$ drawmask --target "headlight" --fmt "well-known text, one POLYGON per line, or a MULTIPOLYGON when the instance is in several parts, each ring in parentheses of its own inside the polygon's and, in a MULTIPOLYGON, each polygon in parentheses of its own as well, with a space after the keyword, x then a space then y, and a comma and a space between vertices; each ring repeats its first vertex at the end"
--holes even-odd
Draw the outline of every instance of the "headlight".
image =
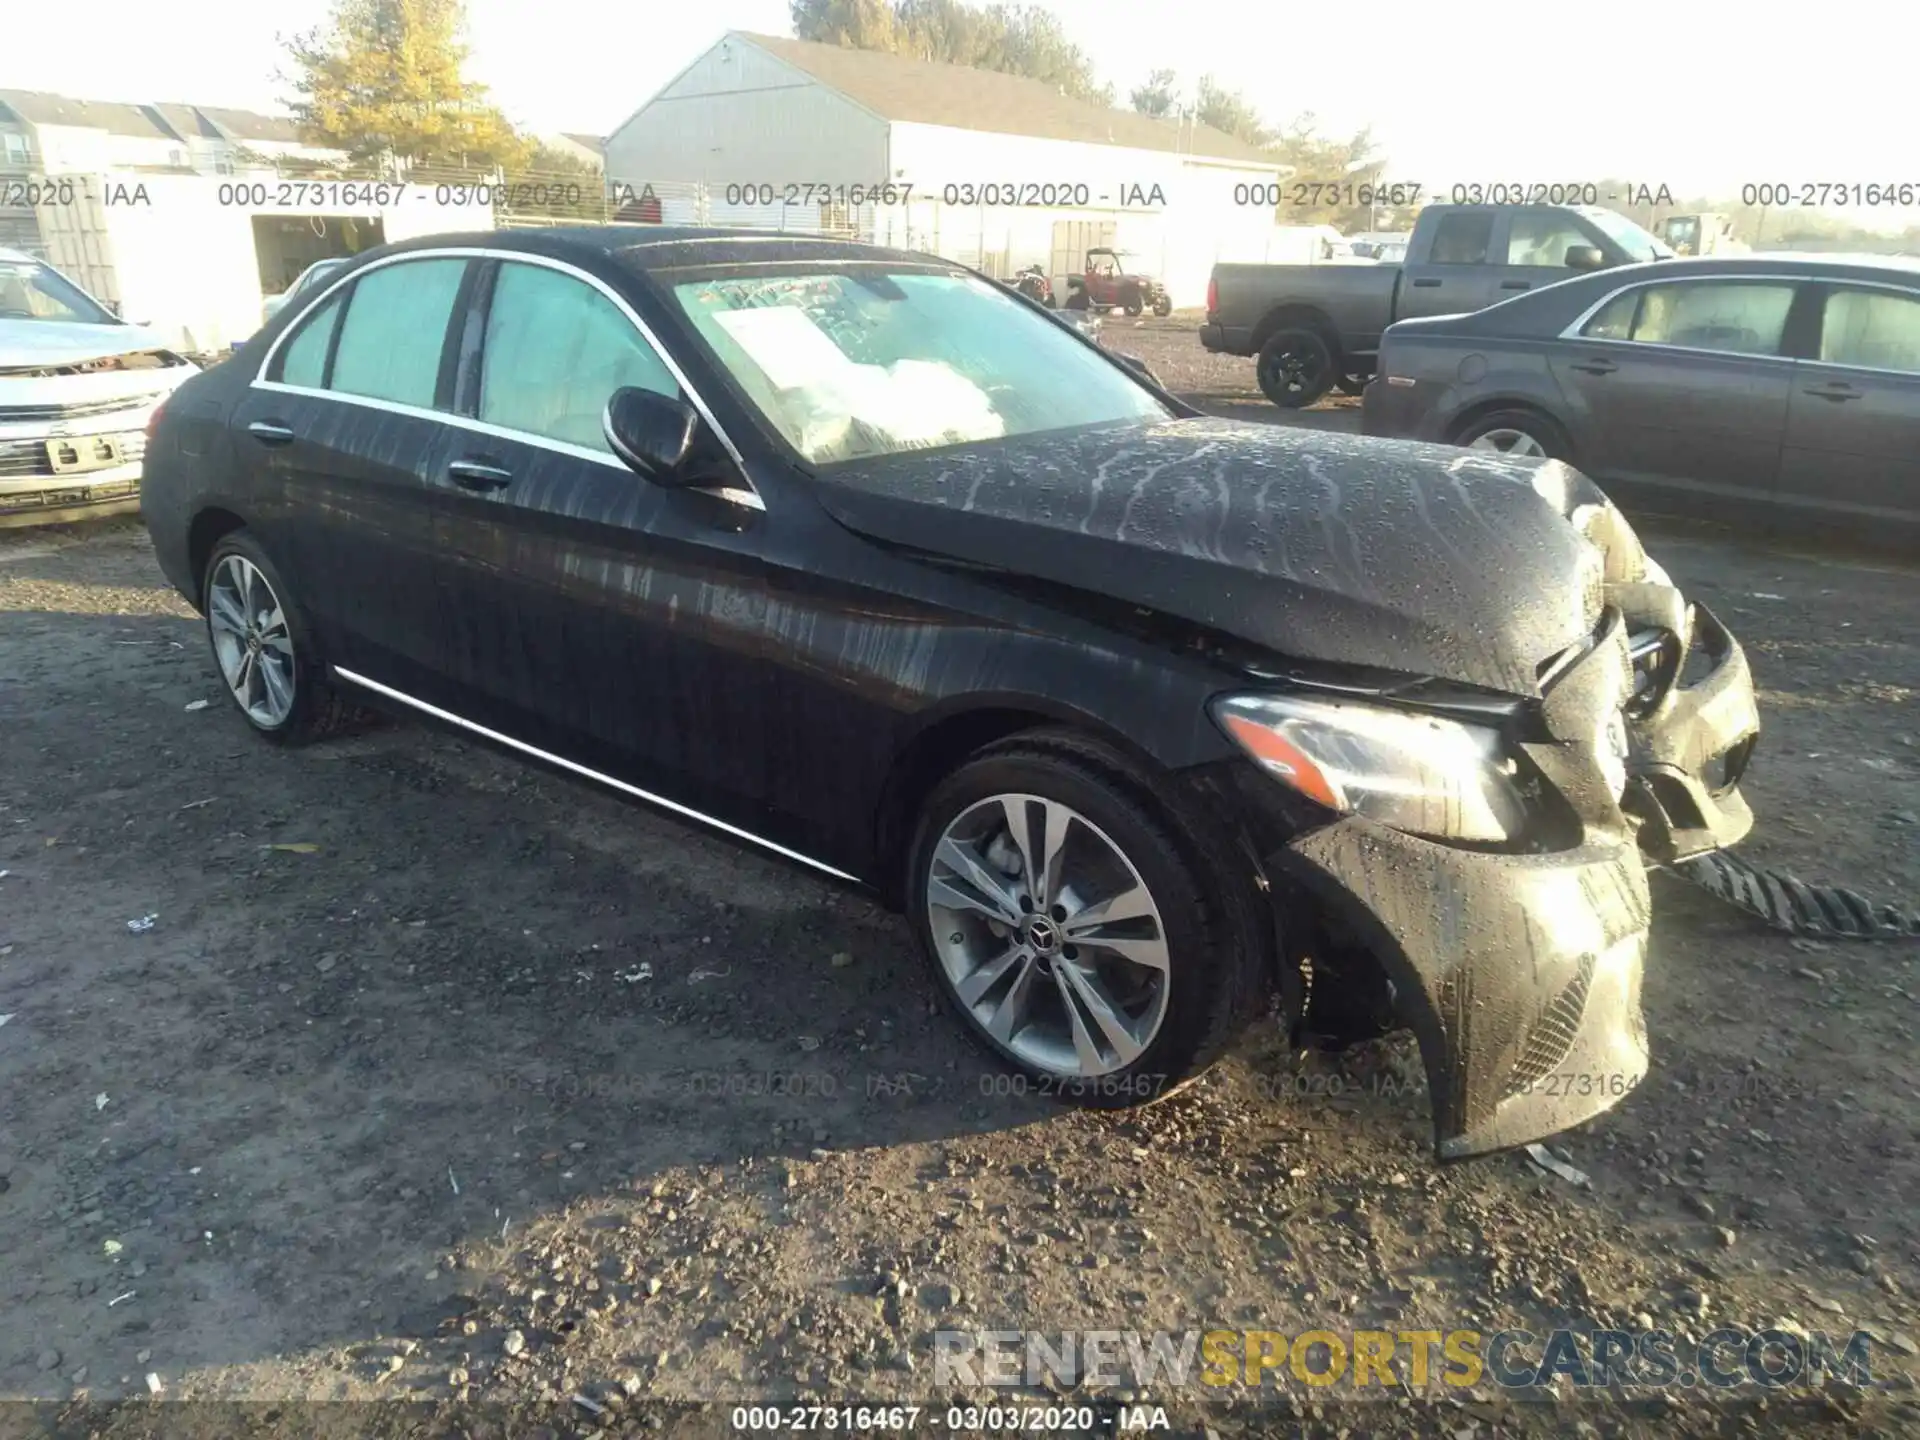
POLYGON ((1515 784, 1515 764, 1504 752, 1497 732, 1488 727, 1354 703, 1289 697, 1231 696, 1215 701, 1213 714, 1228 735, 1266 770, 1302 794, 1338 812, 1361 815, 1411 833, 1477 842, 1513 839, 1523 824, 1524 804, 1515 784))

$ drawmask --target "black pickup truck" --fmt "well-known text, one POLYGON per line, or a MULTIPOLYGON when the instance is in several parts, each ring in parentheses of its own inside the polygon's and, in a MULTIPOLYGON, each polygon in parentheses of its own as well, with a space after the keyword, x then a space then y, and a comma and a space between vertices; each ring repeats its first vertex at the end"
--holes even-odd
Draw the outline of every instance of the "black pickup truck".
POLYGON ((1615 211, 1587 206, 1430 205, 1419 212, 1403 264, 1219 264, 1213 268, 1201 341, 1207 351, 1257 357, 1257 379, 1267 397, 1285 409, 1311 405, 1335 386, 1357 395, 1372 374, 1382 332, 1399 319, 1479 310, 1517 294, 1599 268, 1672 257, 1670 247, 1615 211))

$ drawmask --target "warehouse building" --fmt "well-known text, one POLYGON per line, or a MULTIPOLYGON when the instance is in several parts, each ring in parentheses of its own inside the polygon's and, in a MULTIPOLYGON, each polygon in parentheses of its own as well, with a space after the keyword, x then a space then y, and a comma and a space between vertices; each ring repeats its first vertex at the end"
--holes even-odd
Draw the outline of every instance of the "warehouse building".
POLYGON ((723 37, 607 138, 604 155, 609 183, 661 196, 664 220, 825 230, 936 253, 1002 277, 1034 262, 1046 266, 1060 292, 1094 245, 1129 251, 1128 268, 1157 274, 1178 306, 1200 306, 1215 261, 1261 258, 1273 228, 1272 184, 1287 170, 1256 148, 1200 124, 1156 119, 1071 98, 1040 82, 1010 75, 783 38, 732 32, 723 37))

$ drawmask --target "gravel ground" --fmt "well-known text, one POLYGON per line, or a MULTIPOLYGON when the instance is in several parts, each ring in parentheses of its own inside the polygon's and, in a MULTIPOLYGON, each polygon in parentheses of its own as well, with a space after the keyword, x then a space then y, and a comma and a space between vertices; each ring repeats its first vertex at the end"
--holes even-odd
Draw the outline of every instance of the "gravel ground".
MULTIPOLYGON (((1767 934, 1683 885, 1661 881, 1647 994, 1655 1071, 1618 1109, 1555 1143, 1583 1187, 1512 1155, 1436 1170, 1407 1046, 1384 1042, 1338 1058, 1293 1055, 1263 1026, 1206 1081, 1143 1113, 1085 1114, 1013 1094, 936 1010, 901 923, 856 895, 575 783, 410 724, 388 723, 304 752, 259 744, 222 698, 198 623, 162 583, 137 520, 0 536, 0 1378, 0 1396, 78 1398, 467 1400, 454 1414, 533 1417, 568 1434, 622 1411, 668 1428, 725 1423, 675 1403, 887 1397, 946 1405, 930 1374, 936 1329, 1518 1328, 1659 1323, 1695 1337, 1721 1324, 1875 1331, 1880 1396, 1832 1386, 1808 1399, 1675 1390, 1649 1408, 1556 1389, 1522 1399, 1493 1387, 1367 1401, 1300 1388, 1199 1414, 1190 1392, 1149 1396, 1218 1434, 1657 1435, 1797 1432, 1916 1434, 1909 1384, 1920 1257, 1916 1218, 1916 945, 1825 945, 1767 934)), ((1761 821, 1746 851, 1761 862, 1910 903, 1920 896, 1920 571, 1836 556, 1760 552, 1692 531, 1657 537, 1655 553, 1747 643, 1768 728, 1747 789, 1761 821)), ((1251 391, 1251 362, 1204 356, 1181 318, 1108 331, 1209 409, 1281 419, 1251 391)), ((389 1426, 390 1411, 346 1411, 360 1434, 389 1426)), ((1351 426, 1351 402, 1294 419, 1351 426)))

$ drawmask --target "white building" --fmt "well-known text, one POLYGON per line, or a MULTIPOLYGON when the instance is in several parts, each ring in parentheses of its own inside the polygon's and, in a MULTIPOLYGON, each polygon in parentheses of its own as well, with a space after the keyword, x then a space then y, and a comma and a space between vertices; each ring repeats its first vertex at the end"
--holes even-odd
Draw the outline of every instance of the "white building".
POLYGON ((42 92, 0 89, 0 160, 6 168, 51 173, 116 169, 180 170, 206 174, 232 174, 290 159, 336 164, 346 159, 342 152, 305 143, 292 119, 239 110, 172 103, 131 103, 85 100, 42 92))
POLYGON ((1133 252, 1129 267, 1158 275, 1177 306, 1200 306, 1215 260, 1258 257, 1273 226, 1275 182, 1287 169, 1250 145, 1204 126, 1153 118, 1070 98, 1040 82, 1010 75, 789 39, 733 32, 724 36, 606 139, 608 181, 671 196, 698 186, 704 197, 697 216, 666 205, 664 219, 839 230, 873 241, 930 251, 1003 277, 1037 261, 1063 286, 1065 275, 1081 271, 1087 247, 1105 245, 1133 252), (864 192, 880 185, 908 195, 903 203, 873 203, 864 192))

